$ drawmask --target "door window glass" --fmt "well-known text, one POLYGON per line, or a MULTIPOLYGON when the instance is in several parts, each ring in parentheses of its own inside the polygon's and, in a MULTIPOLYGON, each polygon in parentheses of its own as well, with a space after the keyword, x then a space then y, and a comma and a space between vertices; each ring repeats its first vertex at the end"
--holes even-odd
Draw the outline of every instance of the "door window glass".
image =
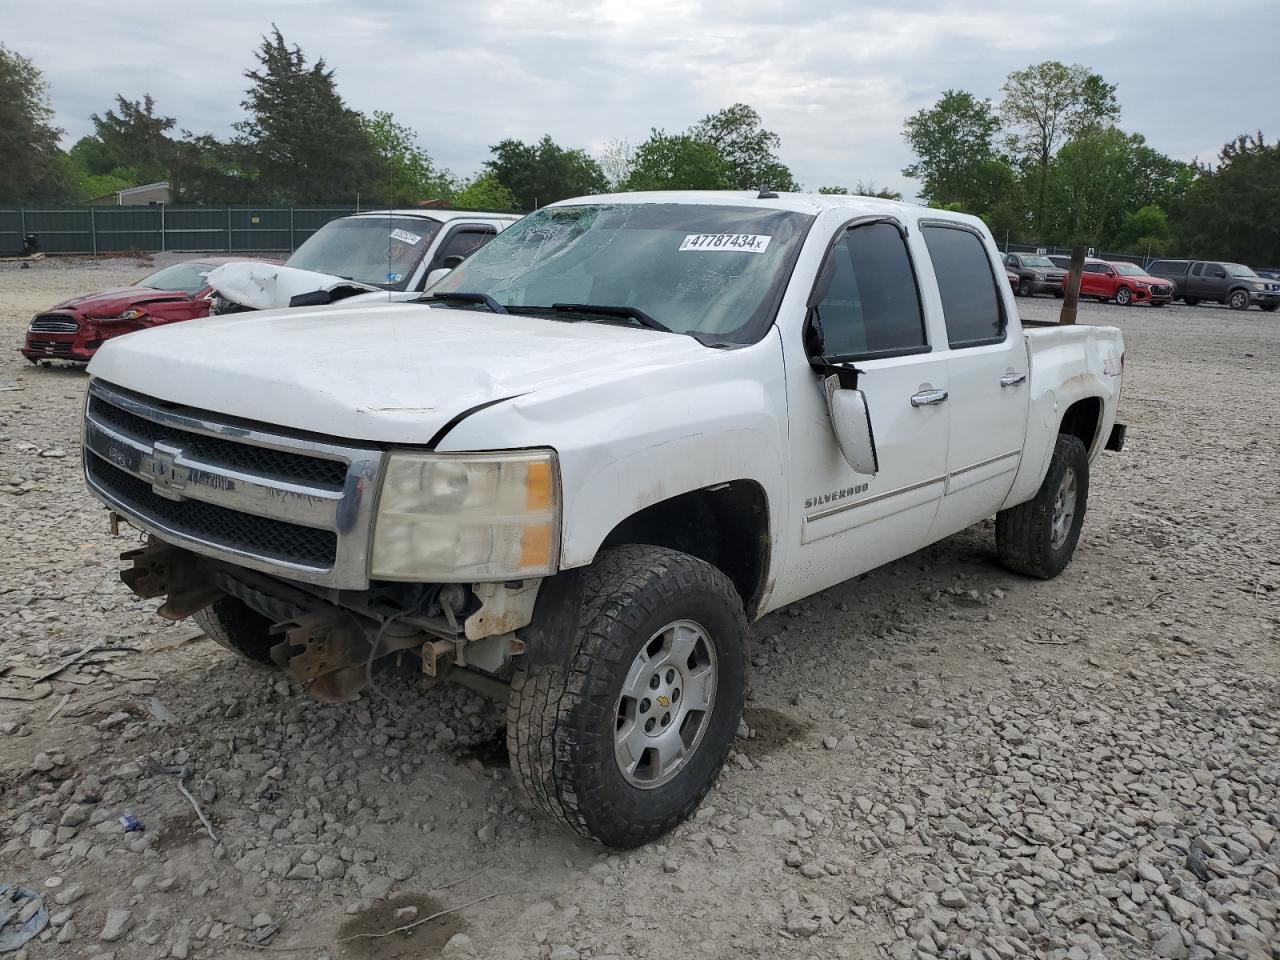
POLYGON ((823 337, 822 353, 829 358, 852 359, 927 350, 927 342, 916 280, 904 239, 896 227, 888 223, 873 223, 850 229, 831 251, 829 264, 823 273, 829 277, 823 298, 814 308, 816 323, 820 325, 823 337))
POLYGON ((933 264, 943 305, 945 322, 950 346, 954 348, 997 342, 1003 339, 1006 322, 1003 305, 987 251, 978 235, 963 229, 927 226, 922 230, 933 264))

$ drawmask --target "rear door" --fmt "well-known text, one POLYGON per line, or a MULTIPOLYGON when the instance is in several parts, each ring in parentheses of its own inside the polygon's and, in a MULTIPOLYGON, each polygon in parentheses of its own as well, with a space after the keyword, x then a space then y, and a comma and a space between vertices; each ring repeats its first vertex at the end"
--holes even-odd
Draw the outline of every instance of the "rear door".
POLYGON ((1028 363, 1025 345, 1010 323, 1008 306, 995 267, 995 249, 978 230, 951 221, 920 221, 941 301, 949 349, 947 370, 950 413, 946 483, 938 514, 928 535, 928 541, 938 540, 995 513, 1011 488, 1023 447, 1028 406, 1028 363))

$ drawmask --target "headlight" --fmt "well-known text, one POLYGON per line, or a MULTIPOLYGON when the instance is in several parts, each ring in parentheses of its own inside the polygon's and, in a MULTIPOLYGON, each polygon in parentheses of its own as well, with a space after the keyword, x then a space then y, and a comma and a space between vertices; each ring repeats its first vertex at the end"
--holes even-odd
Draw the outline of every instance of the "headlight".
POLYGON ((1250 285, 1256 290, 1266 290, 1266 284, 1261 282, 1254 282, 1250 285))
POLYGON ((371 560, 371 577, 378 579, 438 582, 511 579, 551 575, 558 564, 560 505, 558 463, 552 450, 463 454, 391 453, 386 464, 375 523, 371 560))
POLYGON ((108 317, 96 318, 97 322, 132 321, 144 317, 146 314, 144 310, 137 308, 131 308, 124 311, 119 315, 114 317, 108 317))
POLYGON ((1040 282, 1044 282, 1047 276, 1043 273, 1036 273, 1034 276, 1035 281, 1040 282))

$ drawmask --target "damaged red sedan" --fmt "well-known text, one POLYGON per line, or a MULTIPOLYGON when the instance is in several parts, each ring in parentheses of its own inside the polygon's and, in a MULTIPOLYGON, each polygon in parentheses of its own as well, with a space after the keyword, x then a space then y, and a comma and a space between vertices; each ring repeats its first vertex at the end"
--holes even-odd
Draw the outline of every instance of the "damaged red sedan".
POLYGON ((243 257, 209 257, 182 262, 162 269, 143 278, 132 286, 104 290, 70 299, 36 315, 30 323, 21 352, 33 364, 47 359, 87 363, 105 340, 130 332, 208 315, 212 291, 207 282, 207 275, 214 268, 225 263, 243 261, 243 257))

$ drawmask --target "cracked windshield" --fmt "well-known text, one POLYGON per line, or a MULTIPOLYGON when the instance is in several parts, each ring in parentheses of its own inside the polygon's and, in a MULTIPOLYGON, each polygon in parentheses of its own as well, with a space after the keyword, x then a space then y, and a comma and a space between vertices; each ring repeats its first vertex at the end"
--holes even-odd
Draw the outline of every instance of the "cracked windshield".
MULTIPOLYGON (((732 342, 756 340, 767 325, 811 218, 804 213, 721 205, 640 203, 561 206, 537 211, 498 236, 434 287, 428 296, 484 294, 511 312, 531 312, 566 305, 612 308, 603 318, 616 323, 637 311, 668 330, 732 342)), ((594 319, 585 307, 573 313, 573 319, 594 319)))

